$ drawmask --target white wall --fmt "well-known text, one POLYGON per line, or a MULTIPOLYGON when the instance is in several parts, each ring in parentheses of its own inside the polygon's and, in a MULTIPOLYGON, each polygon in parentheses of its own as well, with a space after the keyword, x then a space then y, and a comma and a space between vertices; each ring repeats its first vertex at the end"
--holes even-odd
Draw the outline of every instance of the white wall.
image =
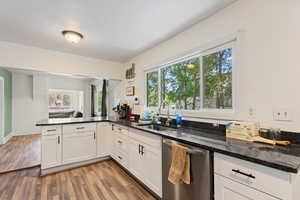
POLYGON ((94 76, 98 76, 104 78, 112 78, 119 79, 123 78, 123 74, 119 72, 124 69, 121 63, 91 58, 65 53, 49 50, 28 46, 12 43, 0 41, 0 66, 2 67, 15 68, 37 70, 41 71, 61 73, 70 74, 76 74, 94 76))
POLYGON ((300 1, 296 0, 239 0, 239 1, 172 38, 141 54, 125 64, 125 68, 129 68, 133 61, 136 65, 137 77, 135 83, 137 94, 140 98, 141 102, 145 104, 144 70, 164 62, 169 59, 182 55, 186 52, 200 47, 214 41, 232 34, 243 29, 243 36, 239 42, 239 61, 236 67, 238 71, 237 96, 237 111, 233 118, 243 120, 250 120, 248 115, 250 107, 254 109, 254 116, 251 120, 259 121, 268 126, 280 127, 283 129, 291 131, 300 131, 300 95, 298 91, 300 70, 298 58, 299 57, 300 31, 300 1), (292 122, 278 122, 273 120, 273 110, 282 108, 290 110, 293 118, 292 122))
POLYGON ((40 133, 40 128, 34 125, 39 121, 48 118, 48 89, 58 89, 75 90, 84 91, 84 116, 90 116, 90 93, 89 80, 75 79, 63 77, 49 76, 33 77, 33 76, 21 73, 13 73, 13 82, 12 80, 13 88, 13 134, 27 134, 40 133))

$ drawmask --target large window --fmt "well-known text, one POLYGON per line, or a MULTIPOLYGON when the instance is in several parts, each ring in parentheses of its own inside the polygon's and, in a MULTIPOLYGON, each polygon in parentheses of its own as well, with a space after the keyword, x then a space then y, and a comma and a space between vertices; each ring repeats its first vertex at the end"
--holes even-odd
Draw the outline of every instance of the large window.
POLYGON ((181 108, 185 110, 196 110, 200 109, 200 75, 199 58, 195 58, 181 62, 165 67, 161 69, 161 100, 171 105, 176 105, 177 108, 181 108))
POLYGON ((159 98, 163 106, 164 102, 172 106, 183 110, 198 111, 210 109, 218 110, 225 109, 229 110, 233 109, 233 86, 232 82, 233 62, 233 46, 228 44, 226 46, 220 47, 206 51, 171 64, 165 65, 154 71, 149 72, 146 74, 147 80, 147 107, 155 107, 159 106, 159 98))

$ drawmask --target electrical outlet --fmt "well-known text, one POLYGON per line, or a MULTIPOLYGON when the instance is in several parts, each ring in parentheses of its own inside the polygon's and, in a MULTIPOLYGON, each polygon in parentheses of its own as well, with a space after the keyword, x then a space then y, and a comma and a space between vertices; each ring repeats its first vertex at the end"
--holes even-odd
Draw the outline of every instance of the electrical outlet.
POLYGON ((273 115, 273 119, 276 121, 292 121, 292 111, 288 109, 276 109, 278 110, 274 110, 273 115))

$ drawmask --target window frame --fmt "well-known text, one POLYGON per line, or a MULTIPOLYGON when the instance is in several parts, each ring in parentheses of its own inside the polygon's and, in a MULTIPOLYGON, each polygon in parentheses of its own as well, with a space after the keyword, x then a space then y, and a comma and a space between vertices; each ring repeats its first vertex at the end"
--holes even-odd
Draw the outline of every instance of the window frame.
MULTIPOLYGON (((200 109, 196 110, 181 110, 184 116, 193 118, 197 118, 201 117, 209 119, 233 119, 237 111, 236 91, 237 83, 236 85, 237 73, 237 57, 238 49, 237 51, 238 41, 238 37, 240 36, 235 34, 224 39, 217 41, 213 42, 205 47, 186 55, 170 60, 166 62, 150 69, 145 71, 145 85, 144 89, 146 89, 145 95, 145 99, 146 107, 150 109, 156 110, 160 107, 161 101, 161 69, 165 68, 174 64, 198 57, 200 63, 199 68, 200 66, 200 101, 200 109), (228 48, 232 48, 232 109, 211 109, 203 107, 203 97, 204 87, 203 80, 204 82, 203 65, 203 57, 205 56, 228 48), (154 107, 147 107, 148 103, 147 92, 147 73, 158 71, 158 83, 158 106, 154 107)), ((162 114, 166 114, 168 109, 161 108, 162 114)), ((170 109, 170 114, 174 116, 175 111, 170 109)))
POLYGON ((152 109, 156 109, 159 108, 161 99, 161 95, 160 94, 161 89, 160 82, 161 84, 160 78, 161 74, 160 72, 160 68, 155 68, 157 69, 153 69, 151 70, 145 71, 144 76, 145 74, 145 87, 144 85, 145 93, 144 91, 145 97, 146 107, 152 109), (158 72, 158 102, 157 106, 150 106, 148 107, 148 79, 147 75, 148 73, 152 73, 153 72, 158 72))

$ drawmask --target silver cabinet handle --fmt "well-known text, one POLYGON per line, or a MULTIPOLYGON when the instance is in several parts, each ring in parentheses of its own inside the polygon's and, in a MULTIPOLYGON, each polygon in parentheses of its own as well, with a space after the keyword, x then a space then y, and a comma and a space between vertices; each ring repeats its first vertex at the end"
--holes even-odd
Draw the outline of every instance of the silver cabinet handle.
POLYGON ((51 129, 47 130, 47 132, 53 132, 57 130, 55 129, 51 129))
POLYGON ((84 127, 78 127, 75 129, 80 130, 86 128, 84 127))
POLYGON ((60 144, 60 136, 58 136, 58 144, 60 144))
POLYGON ((96 138, 96 133, 94 131, 94 141, 96 138))

